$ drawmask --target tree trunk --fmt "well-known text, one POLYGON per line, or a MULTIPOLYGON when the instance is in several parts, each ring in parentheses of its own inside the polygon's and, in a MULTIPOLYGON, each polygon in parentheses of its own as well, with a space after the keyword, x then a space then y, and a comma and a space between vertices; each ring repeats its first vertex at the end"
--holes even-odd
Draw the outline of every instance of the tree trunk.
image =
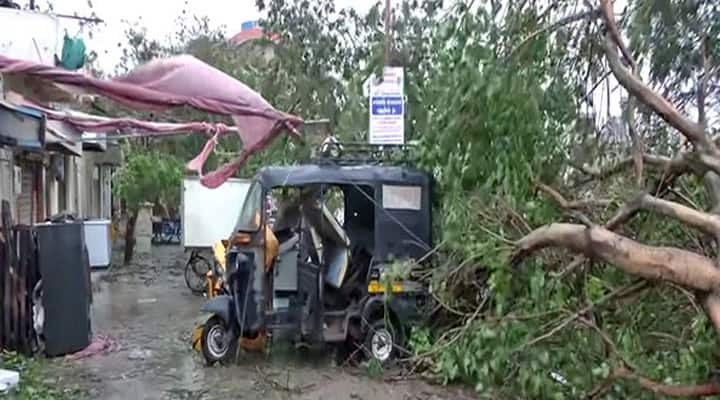
POLYGON ((127 265, 131 262, 133 257, 135 244, 135 229, 138 213, 137 211, 131 211, 128 215, 128 219, 126 225, 125 239, 124 260, 124 264, 127 265))

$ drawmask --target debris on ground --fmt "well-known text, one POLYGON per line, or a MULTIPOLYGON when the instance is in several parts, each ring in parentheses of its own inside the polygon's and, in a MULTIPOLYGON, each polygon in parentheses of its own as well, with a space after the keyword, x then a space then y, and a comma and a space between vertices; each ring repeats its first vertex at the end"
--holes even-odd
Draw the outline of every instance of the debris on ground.
MULTIPOLYGON (((153 247, 153 254, 145 259, 148 264, 124 266, 120 261, 112 271, 93 271, 93 283, 99 289, 93 296, 93 330, 110 336, 118 345, 112 345, 107 355, 88 357, 76 362, 67 363, 65 358, 48 362, 43 366, 47 373, 42 375, 60 379, 52 388, 78 386, 87 399, 124 400, 128 398, 166 400, 218 400, 236 398, 238 393, 243 393, 243 400, 283 399, 304 400, 333 399, 349 399, 349 393, 356 393, 356 400, 380 399, 387 400, 428 400, 427 396, 416 396, 426 391, 438 394, 438 399, 462 399, 457 393, 419 381, 386 382, 372 379, 360 369, 350 366, 346 368, 332 367, 330 363, 332 356, 325 351, 305 353, 295 350, 289 343, 286 350, 281 342, 275 342, 269 354, 244 353, 235 365, 207 367, 191 346, 192 334, 199 322, 208 319, 201 310, 207 300, 190 292, 185 285, 182 272, 188 256, 180 246, 153 247), (149 286, 143 283, 151 274, 158 274, 149 286), (103 277, 113 273, 121 279, 106 281, 103 277), (148 299, 157 299, 151 304, 142 304, 148 299)), ((28 375, 23 372, 23 384, 29 380, 28 375)))
POLYGON ((19 383, 20 376, 18 372, 4 369, 0 369, 0 394, 16 387, 19 383))
POLYGON ((138 349, 133 349, 128 355, 128 359, 131 360, 144 360, 148 359, 152 356, 152 352, 150 350, 138 349))
POLYGON ((84 349, 76 353, 72 354, 66 356, 66 359, 72 361, 79 360, 91 357, 98 354, 103 354, 109 352, 113 346, 114 342, 110 337, 100 334, 94 335, 94 336, 90 345, 84 349))

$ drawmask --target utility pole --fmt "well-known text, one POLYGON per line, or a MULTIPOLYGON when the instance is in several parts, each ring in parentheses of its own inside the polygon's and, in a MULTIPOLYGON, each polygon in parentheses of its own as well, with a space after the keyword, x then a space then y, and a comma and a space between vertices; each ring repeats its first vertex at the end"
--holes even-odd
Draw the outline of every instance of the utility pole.
POLYGON ((391 53, 391 45, 392 39, 391 37, 392 33, 390 25, 391 25, 391 0, 386 0, 385 3, 385 49, 384 60, 385 66, 389 65, 391 53))

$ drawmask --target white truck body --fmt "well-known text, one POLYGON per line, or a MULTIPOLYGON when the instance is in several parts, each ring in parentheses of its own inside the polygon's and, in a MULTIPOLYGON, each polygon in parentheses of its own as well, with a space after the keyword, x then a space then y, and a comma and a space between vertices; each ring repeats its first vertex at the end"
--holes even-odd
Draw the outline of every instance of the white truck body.
POLYGON ((251 183, 250 180, 230 179, 216 189, 210 189, 203 186, 197 177, 184 177, 182 187, 182 211, 181 215, 182 221, 182 245, 186 248, 210 248, 216 242, 223 239, 228 239, 234 227, 251 183))

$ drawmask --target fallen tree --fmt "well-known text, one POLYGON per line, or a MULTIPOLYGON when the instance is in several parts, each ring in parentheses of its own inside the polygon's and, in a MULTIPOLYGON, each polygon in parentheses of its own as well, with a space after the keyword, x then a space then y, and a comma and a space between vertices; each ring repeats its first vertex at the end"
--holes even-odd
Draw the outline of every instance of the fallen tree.
MULTIPOLYGON (((537 251, 547 248, 562 248, 579 256, 565 269, 572 269, 583 263, 583 258, 610 265, 627 274, 650 281, 680 286, 690 291, 704 309, 716 332, 720 336, 720 262, 717 249, 720 244, 720 215, 718 215, 720 194, 720 151, 717 143, 708 130, 706 107, 707 84, 712 74, 708 52, 709 38, 697 44, 702 68, 696 91, 697 120, 691 119, 662 94, 642 81, 632 53, 623 42, 610 0, 601 0, 599 7, 604 35, 596 39, 612 75, 627 92, 635 102, 657 116, 688 143, 688 149, 671 158, 647 153, 634 134, 633 156, 602 171, 582 165, 576 167, 593 179, 604 179, 634 167, 640 184, 643 180, 643 164, 662 170, 667 178, 654 185, 649 193, 647 188, 637 188, 643 192, 626 200, 615 216, 602 226, 593 222, 579 210, 574 201, 565 199, 559 192, 544 184, 541 188, 560 208, 570 211, 581 223, 553 223, 537 228, 517 241, 511 261, 515 266, 537 251), (656 214, 696 230, 715 242, 716 247, 704 254, 678 247, 644 244, 617 231, 641 212, 656 214), (672 187, 676 178, 684 174, 693 175, 704 182, 710 204, 708 210, 699 209, 697 205, 684 204, 667 199, 673 194, 672 187)), ((587 395, 592 398, 603 395, 611 385, 621 380, 631 381, 653 394, 673 397, 699 397, 720 395, 720 384, 712 378, 710 382, 698 385, 672 385, 644 377, 625 360, 615 360, 615 366, 611 368, 605 380, 587 395)), ((605 335, 604 340, 611 350, 615 344, 605 335)), ((602 335, 602 330, 590 321, 591 325, 602 335)))

